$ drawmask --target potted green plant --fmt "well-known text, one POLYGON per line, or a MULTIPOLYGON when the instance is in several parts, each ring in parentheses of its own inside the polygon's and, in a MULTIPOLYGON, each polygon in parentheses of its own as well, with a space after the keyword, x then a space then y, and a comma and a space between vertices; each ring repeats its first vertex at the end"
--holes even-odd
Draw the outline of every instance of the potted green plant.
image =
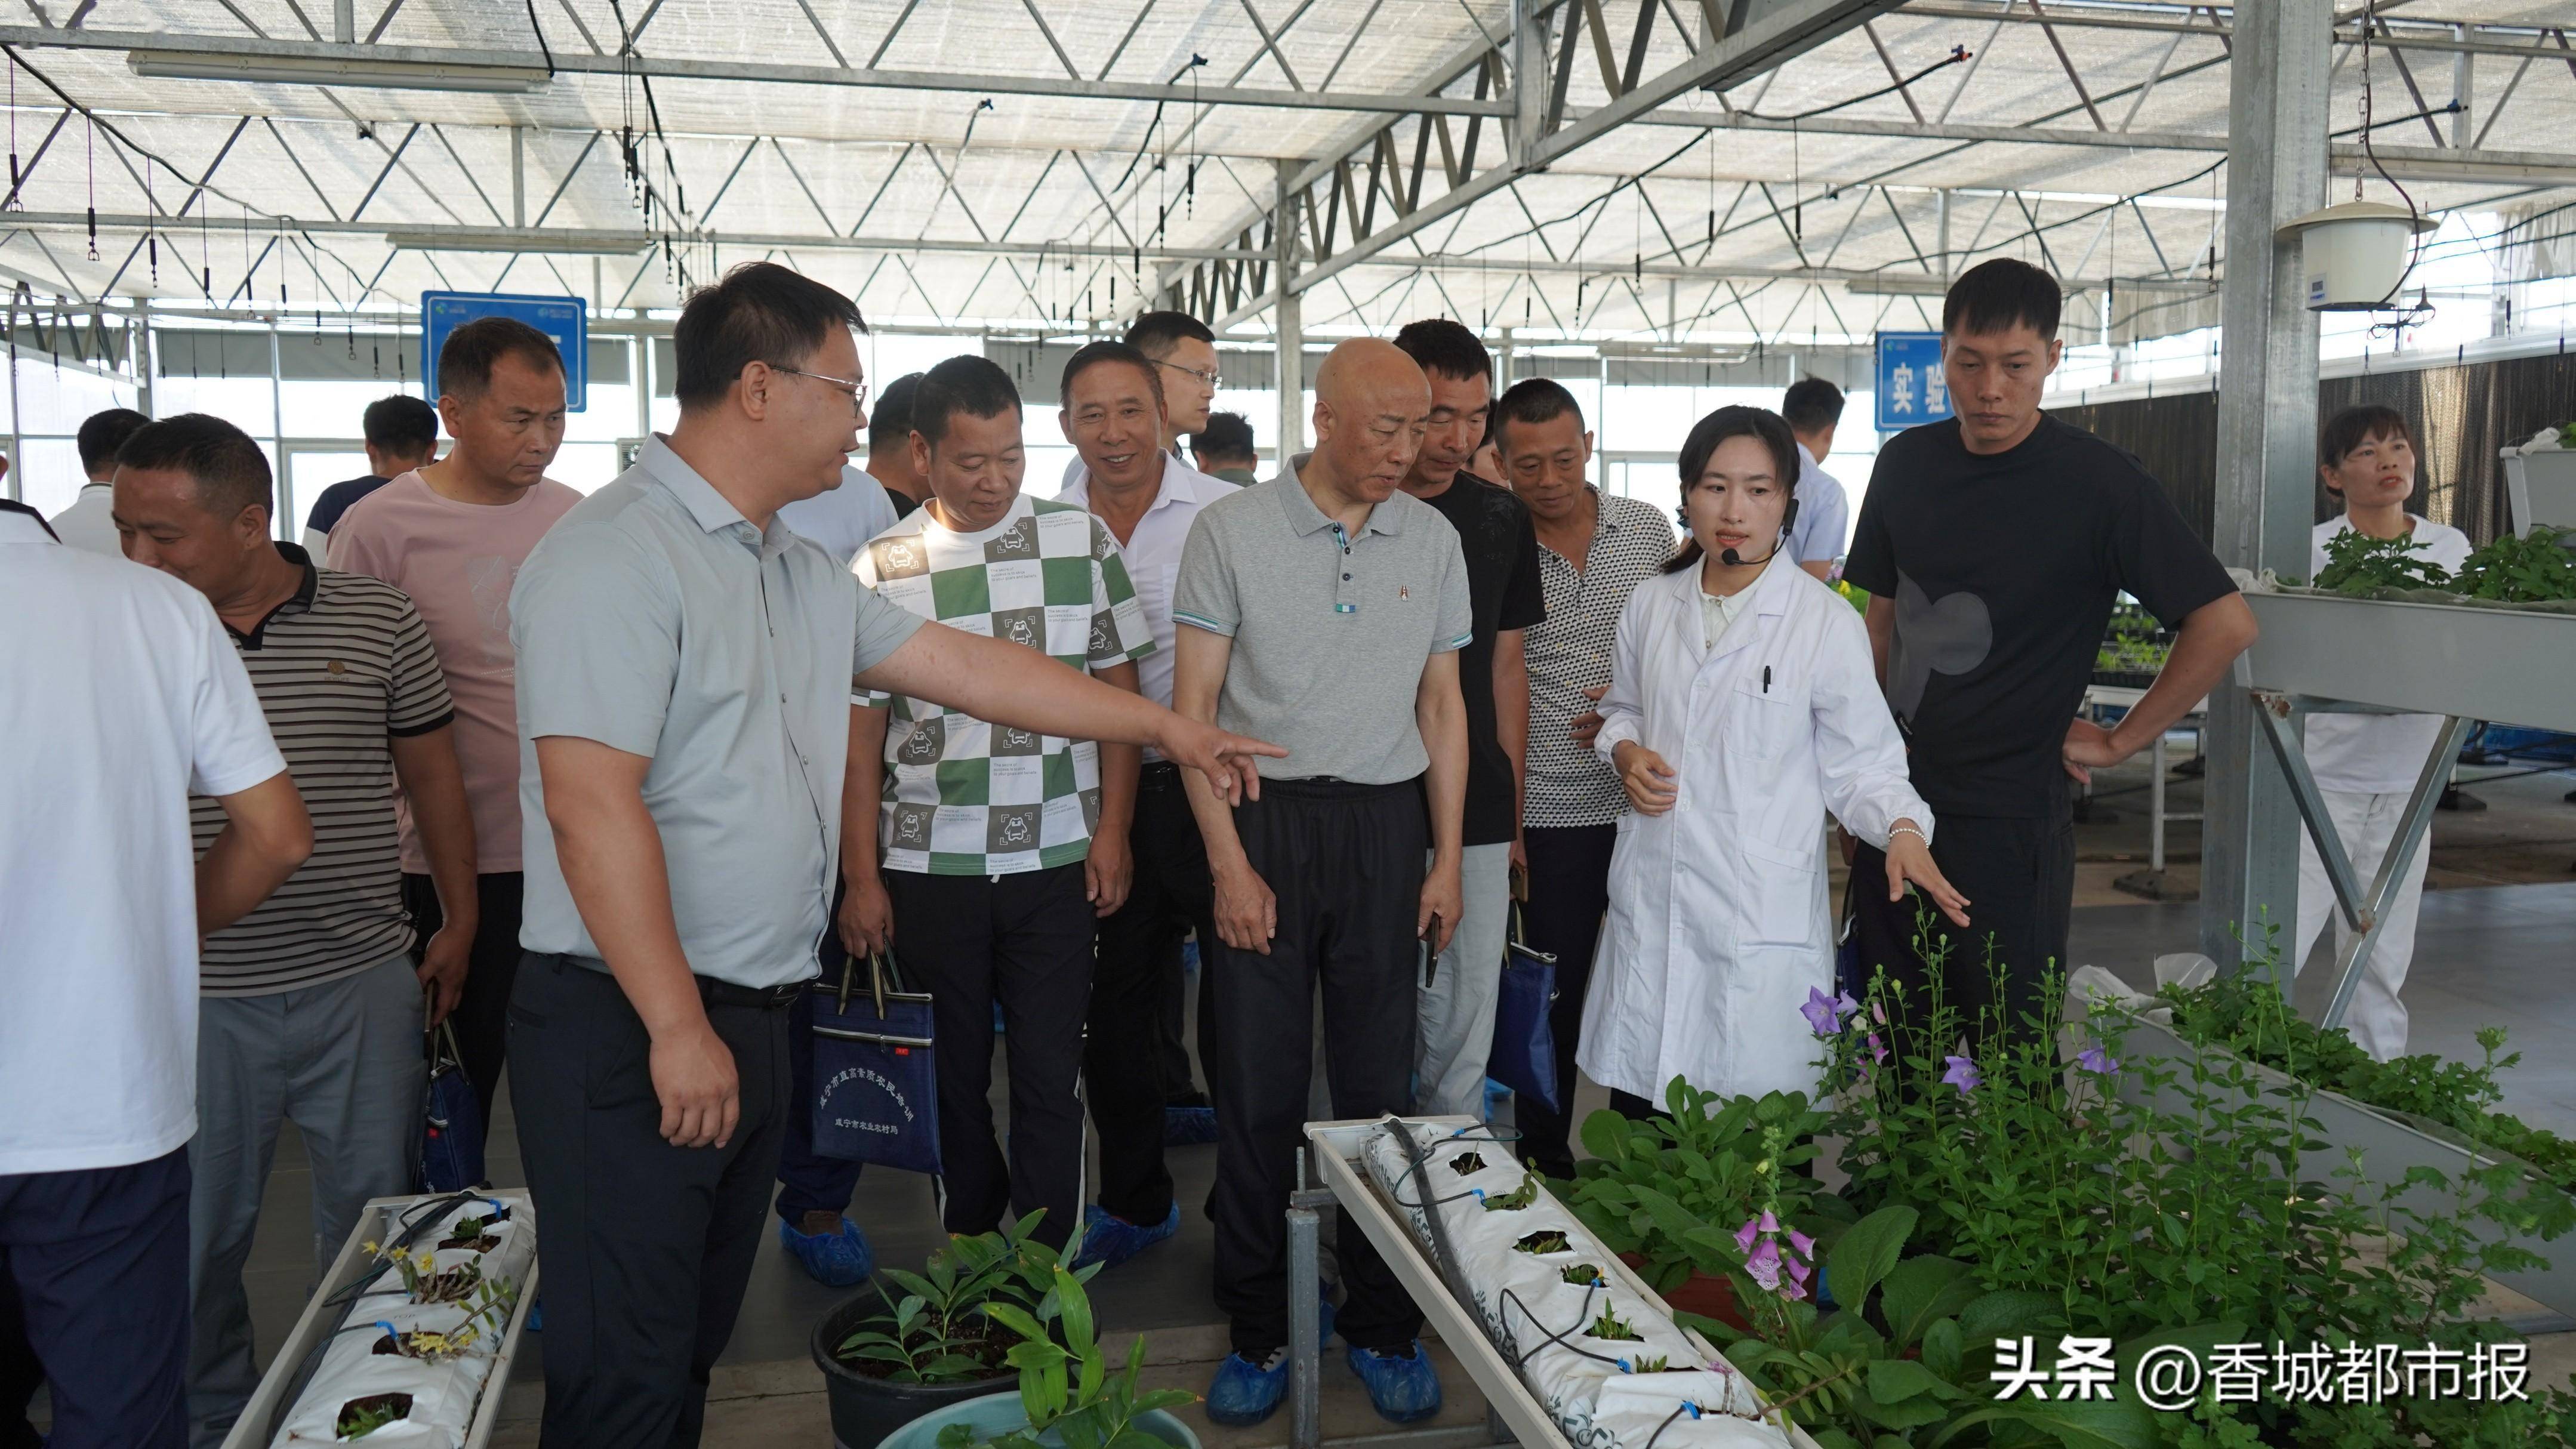
MULTIPOLYGON (((1030 1236, 1044 1213, 1034 1212, 999 1231, 956 1239, 928 1258, 919 1274, 890 1268, 824 1315, 811 1337, 811 1355, 824 1375, 835 1440, 846 1449, 869 1449, 906 1424, 963 1400, 1000 1393, 1012 1385, 1014 1336, 997 1309, 1043 1324, 1058 1315, 1058 1252, 1030 1236)), ((1097 1271, 1096 1266, 1067 1274, 1078 1283, 1097 1271)))
POLYGON ((1017 1337, 1006 1357, 1017 1370, 1017 1396, 989 1395, 940 1408, 901 1427, 882 1442, 889 1449, 1200 1449, 1196 1434, 1167 1411, 1197 1397, 1187 1391, 1140 1389, 1147 1344, 1141 1335, 1133 1342, 1124 1368, 1112 1374, 1097 1339, 1093 1317, 1079 1276, 1057 1264, 1052 1269, 1052 1288, 1043 1303, 1053 1311, 1051 1318, 1007 1303, 993 1303, 987 1313, 1017 1337))

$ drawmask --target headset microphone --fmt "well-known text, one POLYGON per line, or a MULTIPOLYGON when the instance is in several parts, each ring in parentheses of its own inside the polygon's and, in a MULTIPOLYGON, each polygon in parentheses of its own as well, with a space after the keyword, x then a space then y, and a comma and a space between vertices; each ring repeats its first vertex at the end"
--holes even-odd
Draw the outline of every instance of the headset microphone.
POLYGON ((1778 537, 1771 552, 1756 560, 1745 560, 1734 547, 1727 548, 1719 555, 1721 562, 1730 567, 1739 567, 1748 564, 1767 564, 1785 544, 1796 519, 1798 500, 1792 498, 1786 506, 1778 537))

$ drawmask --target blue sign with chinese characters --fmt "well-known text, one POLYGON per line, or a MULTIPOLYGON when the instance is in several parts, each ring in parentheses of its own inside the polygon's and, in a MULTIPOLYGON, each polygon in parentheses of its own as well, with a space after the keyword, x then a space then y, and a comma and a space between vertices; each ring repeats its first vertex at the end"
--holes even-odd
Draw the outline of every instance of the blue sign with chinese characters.
POLYGON ((581 412, 586 406, 587 365, 586 302, 576 297, 440 291, 422 293, 425 395, 434 402, 440 395, 436 361, 450 333, 462 324, 488 316, 505 316, 526 323, 549 336, 561 353, 566 369, 567 409, 581 412))
POLYGON ((1876 337, 1875 422, 1879 432, 1890 433, 1953 417, 1941 361, 1942 334, 1935 332, 1879 332, 1876 337))

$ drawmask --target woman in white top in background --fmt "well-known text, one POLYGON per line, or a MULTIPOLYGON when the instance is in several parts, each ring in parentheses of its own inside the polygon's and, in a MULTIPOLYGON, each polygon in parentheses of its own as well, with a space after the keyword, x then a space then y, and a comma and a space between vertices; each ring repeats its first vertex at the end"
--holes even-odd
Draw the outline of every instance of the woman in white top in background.
MULTIPOLYGON (((2304 737, 2308 760, 2344 850, 2366 891, 2395 834, 2399 816, 2441 732, 2440 716, 2336 713, 2309 716, 2304 737)), ((2344 515, 2317 525, 2312 536, 2311 576, 2326 568, 2328 542, 2348 529, 2383 539, 2411 535, 2423 560, 2455 572, 2473 549, 2466 534, 2405 510, 2416 484, 2417 460, 2410 428, 2395 409, 2371 404, 2341 410, 2321 430, 2319 472, 2325 488, 2343 498, 2344 515)), ((2357 1045, 2376 1060, 2387 1060, 2404 1052, 2409 1019, 2399 995, 2411 962, 2416 921, 2430 845, 2410 861, 2343 1023, 2357 1045)), ((2289 966, 2295 974, 2331 918, 2336 926, 2337 960, 2353 934, 2336 905, 2321 855, 2304 829, 2297 919, 2289 966)))
POLYGON ((1903 746, 1876 679, 1863 616, 1788 558, 1772 566, 1793 521, 1798 452, 1785 421, 1765 409, 1725 407, 1698 422, 1679 456, 1687 543, 1663 575, 1637 587, 1622 615, 1596 749, 1619 772, 1633 811, 1619 819, 1605 941, 1583 1020, 1579 1065, 1632 1117, 1655 1106, 1674 1075, 1720 1095, 1816 1090, 1816 1040, 1798 1011, 1812 989, 1833 993, 1834 948, 1828 925, 1825 812, 1885 852, 1891 901, 1912 881, 1961 927, 1967 902, 1942 878, 1928 850, 1933 817, 1909 783, 1903 746))

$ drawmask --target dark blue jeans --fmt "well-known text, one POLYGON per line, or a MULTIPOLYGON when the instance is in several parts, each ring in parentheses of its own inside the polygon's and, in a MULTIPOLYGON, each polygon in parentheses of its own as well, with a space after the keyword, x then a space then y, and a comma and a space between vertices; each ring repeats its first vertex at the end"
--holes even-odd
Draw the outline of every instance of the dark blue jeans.
POLYGON ((0 1177, 0 1443, 38 1443, 24 1415, 38 1384, 51 1380, 52 1449, 180 1449, 188 1439, 183 1390, 189 1339, 188 1231, 190 1174, 185 1147, 149 1161, 120 1167, 0 1177))

